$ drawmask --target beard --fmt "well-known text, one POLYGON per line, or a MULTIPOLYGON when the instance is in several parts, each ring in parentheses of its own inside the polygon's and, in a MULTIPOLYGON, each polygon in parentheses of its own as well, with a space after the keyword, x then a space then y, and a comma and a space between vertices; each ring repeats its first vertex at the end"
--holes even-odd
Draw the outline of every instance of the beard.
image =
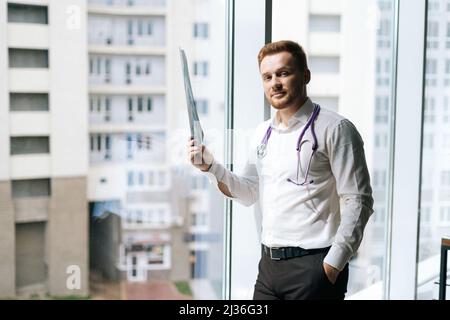
POLYGON ((269 103, 276 109, 283 109, 290 106, 295 103, 299 103, 302 99, 302 94, 298 93, 294 95, 291 94, 293 93, 284 92, 282 96, 279 98, 270 97, 269 99, 269 103))

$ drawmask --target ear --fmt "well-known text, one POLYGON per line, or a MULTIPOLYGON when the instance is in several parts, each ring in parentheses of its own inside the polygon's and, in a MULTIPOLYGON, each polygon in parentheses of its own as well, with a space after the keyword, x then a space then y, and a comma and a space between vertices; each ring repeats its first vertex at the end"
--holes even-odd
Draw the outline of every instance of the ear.
POLYGON ((304 83, 307 84, 310 82, 311 78, 311 73, 309 69, 306 69, 304 72, 304 83))

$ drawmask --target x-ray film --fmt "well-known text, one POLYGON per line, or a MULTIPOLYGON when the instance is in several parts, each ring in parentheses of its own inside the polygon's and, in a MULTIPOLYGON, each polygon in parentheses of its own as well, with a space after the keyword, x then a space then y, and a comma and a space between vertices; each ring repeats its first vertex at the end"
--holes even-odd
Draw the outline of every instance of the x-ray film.
POLYGON ((190 131, 191 137, 193 137, 195 141, 195 145, 202 145, 204 136, 201 126, 197 111, 196 104, 193 93, 190 79, 188 65, 186 55, 183 49, 180 47, 180 55, 183 73, 184 84, 186 96, 187 107, 190 127, 190 131))

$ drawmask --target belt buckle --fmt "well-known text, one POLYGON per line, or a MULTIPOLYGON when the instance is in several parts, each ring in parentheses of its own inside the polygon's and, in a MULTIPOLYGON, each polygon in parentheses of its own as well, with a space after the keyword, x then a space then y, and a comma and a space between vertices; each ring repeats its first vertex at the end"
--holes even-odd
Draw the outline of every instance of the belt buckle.
POLYGON ((270 256, 271 259, 274 260, 281 260, 281 258, 274 258, 272 254, 272 249, 280 249, 278 248, 269 248, 270 256))

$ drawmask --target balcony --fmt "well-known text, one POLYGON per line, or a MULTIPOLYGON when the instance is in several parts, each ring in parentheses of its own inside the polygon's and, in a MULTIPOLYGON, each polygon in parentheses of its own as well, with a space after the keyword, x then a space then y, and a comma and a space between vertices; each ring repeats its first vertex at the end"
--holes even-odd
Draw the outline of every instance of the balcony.
POLYGON ((125 95, 129 94, 130 95, 166 95, 166 87, 164 86, 151 85, 139 84, 128 85, 124 84, 122 85, 100 84, 91 84, 89 88, 89 94, 115 94, 119 95, 120 94, 125 95))
POLYGON ((111 45, 105 44, 89 44, 89 53, 96 54, 121 55, 135 55, 154 56, 152 55, 161 56, 166 55, 167 51, 165 47, 151 47, 143 45, 126 45, 125 43, 121 43, 111 42, 111 45))
POLYGON ((162 16, 166 14, 166 0, 96 0, 88 0, 88 14, 94 14, 123 15, 127 16, 131 15, 142 16, 162 16))

